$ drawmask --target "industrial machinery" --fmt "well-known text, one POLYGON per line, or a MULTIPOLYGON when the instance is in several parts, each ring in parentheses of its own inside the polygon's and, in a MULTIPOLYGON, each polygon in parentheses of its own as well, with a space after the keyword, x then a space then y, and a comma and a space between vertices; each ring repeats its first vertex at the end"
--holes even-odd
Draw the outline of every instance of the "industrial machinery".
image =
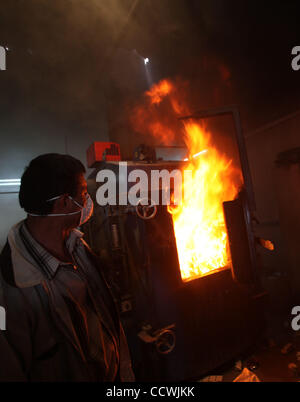
MULTIPOLYGON (((254 210, 254 200, 251 181, 238 112, 235 107, 196 113, 185 118, 194 119, 229 115, 235 119, 235 139, 244 184, 234 199, 226 200, 223 205, 230 260, 224 265, 189 278, 184 276, 182 269, 183 264, 176 237, 176 226, 169 206, 153 203, 150 192, 146 201, 144 193, 137 205, 114 205, 98 206, 97 201, 97 173, 105 168, 116 174, 118 190, 120 179, 119 170, 121 161, 100 161, 94 165, 94 170, 90 175, 88 181, 89 192, 95 202, 94 216, 84 228, 87 239, 93 250, 101 255, 106 278, 111 287, 118 305, 130 348, 137 381, 168 381, 195 380, 230 360, 239 356, 258 340, 263 332, 264 324, 262 309, 263 295, 258 279, 255 244, 251 217, 254 210)), ((188 162, 184 159, 180 161, 158 161, 150 163, 138 161, 127 163, 127 174, 136 169, 143 170, 149 178, 153 170, 166 170, 170 172, 176 168, 181 169, 188 162)), ((162 197, 163 186, 157 189, 162 197)), ((128 192, 132 183, 128 183, 128 192)))

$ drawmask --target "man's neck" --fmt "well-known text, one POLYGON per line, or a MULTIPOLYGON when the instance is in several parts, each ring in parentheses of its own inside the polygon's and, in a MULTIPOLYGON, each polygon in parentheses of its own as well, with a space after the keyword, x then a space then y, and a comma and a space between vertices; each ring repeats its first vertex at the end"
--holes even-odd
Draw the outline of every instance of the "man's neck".
POLYGON ((25 222, 26 226, 30 233, 38 243, 42 246, 51 254, 55 257, 67 263, 70 259, 70 256, 66 248, 65 244, 68 237, 70 233, 70 229, 66 230, 60 223, 57 219, 49 218, 40 218, 28 216, 25 222))

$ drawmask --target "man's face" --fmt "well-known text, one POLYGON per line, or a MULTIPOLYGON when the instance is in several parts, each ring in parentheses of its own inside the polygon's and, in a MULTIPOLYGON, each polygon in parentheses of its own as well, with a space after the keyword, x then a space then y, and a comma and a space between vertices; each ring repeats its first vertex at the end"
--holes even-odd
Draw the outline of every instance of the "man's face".
MULTIPOLYGON (((85 206, 86 202, 87 188, 87 183, 85 179, 83 174, 81 174, 78 178, 78 185, 77 192, 76 196, 72 197, 75 201, 77 201, 80 205, 85 206)), ((76 204, 73 203, 74 206, 78 208, 76 205, 76 204)))
POLYGON ((73 200, 69 198, 69 194, 65 194, 61 197, 55 202, 54 207, 52 213, 56 214, 66 214, 78 211, 78 214, 70 215, 63 217, 63 226, 67 229, 71 229, 79 226, 81 214, 81 208, 72 201, 74 200, 83 207, 86 205, 87 183, 85 179, 83 174, 77 177, 78 183, 76 195, 72 196, 73 200))

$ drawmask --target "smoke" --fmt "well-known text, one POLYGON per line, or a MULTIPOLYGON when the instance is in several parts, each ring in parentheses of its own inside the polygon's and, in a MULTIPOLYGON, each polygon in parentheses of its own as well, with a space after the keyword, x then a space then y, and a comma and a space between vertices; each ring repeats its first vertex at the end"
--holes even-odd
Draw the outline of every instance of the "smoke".
POLYGON ((0 87, 1 92, 5 97, 1 96, 2 112, 20 115, 33 113, 37 116, 46 115, 50 118, 72 125, 75 123, 84 128, 96 128, 99 122, 99 109, 103 107, 104 88, 109 61, 107 58, 114 47, 122 30, 128 21, 133 6, 136 0, 113 0, 105 1, 89 0, 50 0, 31 0, 21 1, 11 0, 1 7, 0 14, 0 39, 10 49, 7 56, 7 75, 1 76, 0 87))
MULTIPOLYGON (((180 120, 181 117, 190 116, 193 112, 193 99, 201 99, 201 95, 192 83, 177 77, 175 80, 165 79, 156 84, 143 94, 133 106, 127 110, 129 119, 133 132, 137 133, 142 140, 148 145, 159 146, 157 145, 178 146, 185 145, 195 153, 202 151, 204 147, 192 145, 191 138, 187 134, 186 124, 194 123, 196 127, 200 127, 211 136, 210 143, 226 154, 229 159, 233 159, 235 165, 239 165, 239 155, 237 145, 235 129, 232 118, 232 116, 224 116, 207 119, 180 120)), ((220 69, 220 78, 228 78, 228 72, 220 69)))
MULTIPOLYGON (((181 76, 192 82, 197 91, 191 106, 195 108, 205 108, 232 103, 239 104, 253 126, 259 112, 265 119, 267 109, 274 111, 275 103, 290 105, 284 94, 298 93, 295 88, 287 85, 284 77, 291 73, 289 59, 289 43, 295 44, 297 40, 296 29, 298 25, 296 7, 291 5, 283 7, 282 2, 273 2, 271 16, 268 7, 253 1, 239 3, 230 1, 210 0, 157 0, 8 0, 3 2, 0 12, 0 45, 7 45, 10 49, 7 56, 7 73, 1 75, 0 88, 2 95, 0 105, 2 117, 26 115, 41 116, 78 128, 96 130, 102 117, 98 110, 104 110, 104 99, 112 86, 124 88, 124 95, 134 87, 137 71, 124 59, 120 68, 127 70, 123 75, 126 85, 122 84, 118 69, 113 65, 118 48, 123 48, 130 53, 135 48, 140 55, 149 57, 155 83, 163 78, 181 76), (282 97, 276 96, 281 91, 282 97)), ((294 86, 295 75, 291 77, 294 86)))

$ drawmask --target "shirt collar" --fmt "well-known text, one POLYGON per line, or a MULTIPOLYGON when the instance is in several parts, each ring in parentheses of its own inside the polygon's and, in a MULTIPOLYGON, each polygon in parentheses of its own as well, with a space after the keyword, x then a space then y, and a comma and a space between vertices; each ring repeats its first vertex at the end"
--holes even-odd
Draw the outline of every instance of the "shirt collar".
MULTIPOLYGON (((68 264, 58 259, 51 254, 41 245, 35 239, 31 234, 27 228, 24 221, 20 228, 20 236, 27 250, 43 272, 51 280, 55 275, 59 266, 68 264)), ((73 229, 70 234, 66 242, 66 246, 72 255, 77 246, 79 239, 83 238, 83 233, 77 229, 73 229)))

